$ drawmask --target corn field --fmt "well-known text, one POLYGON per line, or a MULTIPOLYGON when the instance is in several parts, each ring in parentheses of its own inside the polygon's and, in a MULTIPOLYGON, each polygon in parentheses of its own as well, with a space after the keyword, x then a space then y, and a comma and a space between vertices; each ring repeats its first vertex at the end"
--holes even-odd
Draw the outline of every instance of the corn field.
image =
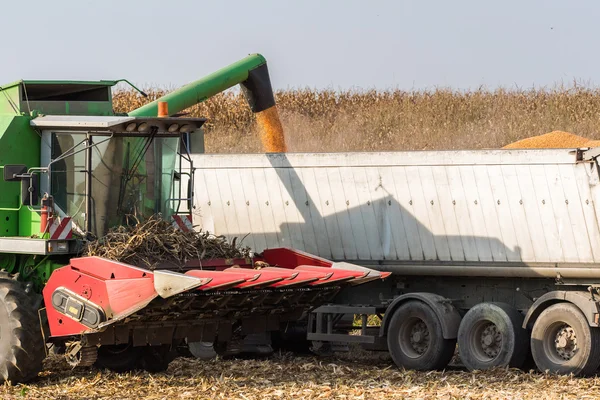
MULTIPOLYGON (((508 90, 500 89, 493 91, 483 89, 462 92, 445 89, 426 91, 343 91, 303 89, 277 91, 276 97, 289 151, 369 151, 497 148, 521 139, 557 130, 570 132, 592 139, 600 139, 600 89, 591 89, 574 85, 550 89, 508 90)), ((206 127, 207 152, 222 153, 262 152, 254 115, 247 106, 242 94, 230 91, 216 96, 188 110, 189 116, 209 118, 206 127)), ((144 98, 132 91, 115 92, 114 102, 118 112, 126 112, 163 95, 166 90, 148 90, 149 98, 144 98)))

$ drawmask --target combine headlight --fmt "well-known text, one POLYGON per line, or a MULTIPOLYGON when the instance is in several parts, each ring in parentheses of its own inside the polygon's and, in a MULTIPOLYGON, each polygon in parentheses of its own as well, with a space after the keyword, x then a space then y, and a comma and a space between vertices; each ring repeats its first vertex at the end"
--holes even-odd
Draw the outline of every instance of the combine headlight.
POLYGON ((179 128, 179 124, 178 124, 174 123, 176 124, 172 124, 168 127, 168 131, 172 133, 172 132, 176 132, 179 128))
POLYGON ((146 132, 149 128, 149 126, 145 121, 138 126, 138 131, 141 132, 146 132))
POLYGON ((128 132, 132 132, 136 129, 137 125, 136 123, 129 123, 126 127, 126 131, 128 132))
POLYGON ((185 133, 191 132, 193 129, 191 125, 187 124, 186 124, 181 127, 180 132, 185 133))

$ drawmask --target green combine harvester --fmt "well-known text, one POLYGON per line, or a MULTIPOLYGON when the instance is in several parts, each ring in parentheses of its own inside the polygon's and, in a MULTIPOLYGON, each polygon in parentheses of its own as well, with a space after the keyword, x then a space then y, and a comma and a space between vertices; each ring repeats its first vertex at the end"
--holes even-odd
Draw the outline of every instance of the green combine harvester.
MULTIPOLYGON (((178 173, 184 166, 186 156, 197 141, 194 136, 201 129, 204 119, 157 117, 158 101, 153 102, 127 114, 116 114, 113 110, 111 88, 121 81, 22 81, 0 86, 0 168, 4 178, 0 184, 0 381, 25 381, 36 375, 45 356, 45 341, 51 341, 51 335, 43 336, 42 331, 48 331, 44 308, 49 306, 42 297, 42 291, 55 271, 69 264, 72 257, 76 256, 84 240, 102 236, 112 227, 126 223, 128 216, 137 215, 140 219, 160 212, 166 219, 176 215, 184 197, 178 187, 178 173), (39 313, 44 317, 41 331, 39 313)), ((239 83, 244 87, 254 112, 274 105, 265 59, 259 55, 252 55, 160 99, 167 102, 171 114, 175 114, 239 83)))
POLYGON ((110 229, 155 215, 189 226, 193 191, 193 167, 189 153, 203 153, 202 118, 181 118, 175 114, 239 83, 254 113, 275 105, 265 59, 257 53, 129 113, 120 115, 113 111, 111 88, 121 81, 19 81, 0 87, 0 248, 0 381, 23 382, 37 376, 49 348, 63 349, 71 366, 94 364, 119 371, 138 368, 154 371, 166 368, 173 348, 183 341, 220 343, 227 340, 242 322, 256 331, 264 330, 265 316, 275 312, 280 323, 298 318, 305 310, 330 298, 343 283, 361 277, 366 273, 335 269, 327 261, 284 249, 273 249, 251 260, 212 260, 202 265, 180 265, 151 270, 96 257, 77 257, 85 241, 99 239, 110 229), (257 261, 278 267, 253 269, 257 261))

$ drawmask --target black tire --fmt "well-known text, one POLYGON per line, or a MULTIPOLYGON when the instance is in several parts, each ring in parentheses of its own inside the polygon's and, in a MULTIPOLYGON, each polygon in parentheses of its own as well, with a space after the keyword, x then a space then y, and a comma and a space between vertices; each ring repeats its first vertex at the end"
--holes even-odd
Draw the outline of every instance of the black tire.
POLYGON ((422 370, 432 370, 445 368, 452 358, 456 347, 456 339, 444 339, 441 322, 433 310, 423 302, 417 301, 411 301, 401 305, 392 316, 387 333, 388 348, 392 358, 396 365, 409 369, 422 370))
POLYGON ((304 323, 290 323, 282 326, 281 330, 272 332, 271 338, 273 349, 277 351, 281 350, 288 351, 299 354, 311 354, 311 341, 307 340, 307 325, 304 323))
POLYGON ((330 357, 334 355, 335 354, 331 342, 313 341, 311 341, 310 350, 310 352, 320 357, 330 357))
POLYGON ((42 363, 45 357, 45 345, 43 339, 36 305, 39 304, 39 296, 28 294, 25 290, 24 285, 17 281, 10 279, 0 279, 0 383, 9 382, 13 384, 29 381, 36 377, 42 369, 42 363))
POLYGON ((157 346, 147 346, 141 348, 141 355, 139 359, 139 368, 152 373, 156 373, 166 371, 170 362, 175 358, 175 351, 171 349, 171 345, 161 345, 157 346))
POLYGON ((98 350, 98 357, 95 363, 95 366, 102 369, 108 369, 115 372, 120 373, 138 370, 145 370, 152 373, 165 371, 168 367, 169 363, 173 360, 175 351, 171 351, 171 345, 134 347, 130 344, 116 345, 101 346, 98 350))
POLYGON ((188 349, 192 356, 198 359, 206 361, 214 359, 218 356, 213 345, 213 342, 205 342, 199 341, 201 342, 188 342, 188 349))
POLYGON ((122 345, 110 345, 100 346, 98 350, 98 355, 95 364, 96 367, 102 369, 108 369, 115 372, 120 373, 132 371, 138 369, 139 360, 141 355, 141 347, 134 347, 130 344, 124 344, 122 345))
POLYGON ((522 328, 523 316, 513 307, 504 303, 480 303, 470 309, 462 319, 458 333, 458 348, 461 362, 470 370, 484 370, 497 367, 511 367, 518 368, 522 366, 528 353, 528 332, 522 328))
POLYGON ((600 328, 590 327, 586 318, 578 307, 570 303, 559 303, 550 306, 541 313, 534 323, 531 336, 531 351, 536 364, 539 370, 557 374, 571 374, 579 376, 587 376, 595 374, 600 364, 600 328))
MULTIPOLYGON (((528 350, 523 363, 519 368, 524 372, 528 372, 537 370, 537 367, 533 358, 529 344, 530 340, 528 342, 528 350)), ((528 333, 528 337, 530 338, 530 333, 528 333)))

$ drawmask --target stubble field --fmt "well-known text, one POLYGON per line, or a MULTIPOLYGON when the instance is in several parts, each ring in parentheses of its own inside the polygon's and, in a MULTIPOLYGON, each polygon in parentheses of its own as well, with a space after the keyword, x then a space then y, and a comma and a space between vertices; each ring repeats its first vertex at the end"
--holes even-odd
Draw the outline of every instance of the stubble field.
POLYGON ((444 371, 421 372, 399 370, 387 358, 344 356, 320 358, 287 354, 275 354, 270 359, 252 360, 244 359, 203 361, 187 358, 179 358, 173 362, 165 373, 153 374, 141 372, 119 374, 93 369, 72 370, 62 359, 52 358, 46 361, 46 368, 37 381, 26 385, 0 387, 0 397, 4 399, 55 399, 59 400, 82 399, 210 399, 396 399, 560 399, 564 398, 593 399, 600 397, 600 378, 586 378, 560 377, 517 370, 500 370, 480 372, 468 372, 454 366, 444 371))

